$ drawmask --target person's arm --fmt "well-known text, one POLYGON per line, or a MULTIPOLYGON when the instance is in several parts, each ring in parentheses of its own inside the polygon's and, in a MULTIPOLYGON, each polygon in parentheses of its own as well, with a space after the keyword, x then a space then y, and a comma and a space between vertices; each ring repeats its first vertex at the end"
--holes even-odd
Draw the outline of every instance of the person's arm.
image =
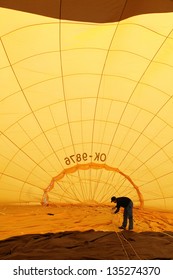
POLYGON ((119 212, 120 208, 121 207, 117 205, 116 208, 117 208, 115 212, 113 213, 115 214, 119 212))

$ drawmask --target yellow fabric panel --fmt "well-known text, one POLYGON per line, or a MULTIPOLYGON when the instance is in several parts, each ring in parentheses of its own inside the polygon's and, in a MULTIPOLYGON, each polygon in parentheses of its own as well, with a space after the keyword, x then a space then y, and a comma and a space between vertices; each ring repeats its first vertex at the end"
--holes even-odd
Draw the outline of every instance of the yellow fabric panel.
MULTIPOLYGON (((170 36, 170 30, 172 33, 172 9, 169 14, 169 12, 164 13, 153 13, 153 15, 149 13, 150 14, 142 14, 139 16, 135 16, 125 19, 125 22, 132 24, 134 24, 140 26, 145 29, 149 29, 149 33, 158 34, 159 38, 161 36, 165 36, 166 38, 169 34, 170 36), (154 21, 153 19, 154 16, 154 21)), ((165 1, 162 1, 162 3, 165 3, 165 1)), ((156 4, 155 0, 153 0, 155 2, 156 4)), ((147 5, 149 3, 148 1, 147 5)), ((146 5, 146 4, 147 3, 143 4, 146 5)))
POLYGON ((149 69, 148 70, 143 76, 142 80, 140 81, 143 83, 149 84, 150 86, 158 89, 162 91, 170 96, 172 96, 172 90, 171 83, 173 72, 172 66, 170 65, 163 64, 156 62, 152 62, 149 69))
POLYGON ((29 58, 14 65, 13 68, 20 82, 20 85, 24 88, 31 88, 31 91, 34 86, 42 88, 43 87, 44 89, 45 85, 44 84, 45 80, 50 80, 50 81, 56 78, 61 76, 61 70, 60 66, 58 67, 55 62, 59 65, 60 65, 59 53, 58 55, 56 51, 55 53, 43 54, 29 58))
MULTIPOLYGON (((131 99, 131 103, 136 106, 143 109, 144 110, 150 112, 155 115, 159 110, 167 101, 169 97, 166 93, 162 92, 159 90, 148 85, 143 84, 139 84, 134 93, 131 99), (152 96, 152 101, 157 100, 157 102, 151 102, 151 94, 152 96)), ((145 123, 145 120, 144 121, 145 123)))
POLYGON ((15 30, 12 32, 2 37, 2 41, 8 54, 11 63, 16 63, 29 58, 33 56, 47 52, 55 51, 59 51, 59 38, 58 34, 59 30, 58 23, 56 25, 55 23, 51 24, 46 24, 42 23, 44 24, 38 24, 15 30), (45 42, 45 38, 46 40, 46 45, 45 42), (20 52, 19 49, 19 45, 20 47, 20 52), (12 49, 11 45, 13 45, 12 49), (56 34, 57 36, 54 35, 56 34), (37 40, 37 45, 36 43, 37 40))
POLYGON ((21 118, 23 117, 30 112, 29 107, 25 99, 25 98, 21 92, 19 92, 17 93, 12 94, 7 98, 3 99, 0 103, 0 107, 1 115, 0 124, 2 131, 5 130, 21 118), (22 107, 21 105, 22 103, 22 107))
POLYGON ((152 59, 161 43, 164 41, 165 37, 162 35, 146 27, 137 23, 129 23, 125 21, 121 23, 120 23, 117 29, 111 46, 111 50, 119 51, 123 51, 129 53, 133 53, 134 55, 142 57, 146 59, 152 59), (131 38, 135 38, 136 36, 136 41, 131 38))
POLYGON ((148 67, 149 61, 143 57, 137 56, 135 54, 122 51, 111 51, 113 52, 109 52, 109 54, 106 65, 105 70, 105 74, 108 75, 118 76, 135 81, 138 81, 146 68, 148 67), (116 64, 113 62, 116 61, 116 64))
POLYGON ((1 42, 0 43, 0 58, 1 56, 0 64, 0 68, 3 68, 4 66, 4 68, 9 66, 9 62, 6 56, 5 51, 1 42))
POLYGON ((106 56, 107 52, 103 50, 82 50, 78 49, 76 50, 63 52, 62 57, 63 68, 63 72, 64 76, 75 75, 79 73, 82 75, 83 74, 89 74, 96 75, 101 74, 102 68, 102 64, 103 66, 106 56), (91 70, 91 66, 92 64, 92 68, 91 70))
POLYGON ((173 47, 173 32, 171 32, 170 37, 167 38, 164 42, 164 44, 155 57, 155 62, 167 64, 168 66, 173 64, 173 55, 172 51, 173 47))
POLYGON ((62 21, 63 23, 61 27, 62 36, 61 39, 61 47, 63 51, 79 49, 81 50, 84 49, 90 49, 107 50, 109 47, 109 45, 115 30, 117 27, 117 23, 113 24, 103 24, 99 25, 99 24, 86 23, 86 24, 78 22, 70 22, 62 21))
POLYGON ((9 102, 8 99, 11 95, 14 95, 20 91, 20 88, 15 78, 12 70, 8 67, 2 67, 0 70, 1 75, 0 84, 1 89, 4 89, 1 92, 1 102, 9 102), (11 81, 9 82, 7 84, 7 81, 11 81))
POLYGON ((98 75, 87 74, 83 75, 83 74, 76 73, 75 75, 71 75, 63 78, 64 83, 64 87, 65 95, 66 100, 71 99, 81 98, 81 93, 84 98, 96 97, 98 93, 98 87, 100 80, 100 76, 98 75))
POLYGON ((99 96, 104 98, 108 98, 112 100, 127 102, 136 86, 137 82, 122 76, 116 76, 112 75, 112 76, 105 75, 103 76, 102 77, 102 82, 100 86, 99 96), (123 91, 123 95, 122 93, 123 91))

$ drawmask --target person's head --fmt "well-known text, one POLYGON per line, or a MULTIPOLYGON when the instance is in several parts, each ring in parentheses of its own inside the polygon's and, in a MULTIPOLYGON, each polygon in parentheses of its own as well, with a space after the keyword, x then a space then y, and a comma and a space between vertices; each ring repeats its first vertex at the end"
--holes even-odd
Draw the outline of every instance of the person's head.
POLYGON ((115 196, 114 196, 112 197, 111 198, 111 202, 117 203, 116 202, 117 200, 115 196))

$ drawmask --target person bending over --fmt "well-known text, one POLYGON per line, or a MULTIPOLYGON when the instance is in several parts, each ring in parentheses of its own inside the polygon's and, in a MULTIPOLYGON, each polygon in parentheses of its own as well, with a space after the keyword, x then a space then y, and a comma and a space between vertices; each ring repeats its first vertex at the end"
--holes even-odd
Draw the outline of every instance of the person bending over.
POLYGON ((116 207, 116 212, 115 210, 114 214, 118 213, 121 207, 124 208, 123 219, 123 221, 122 226, 118 227, 121 229, 126 229, 127 223, 129 219, 129 224, 128 228, 129 230, 133 230, 133 203, 131 199, 127 197, 117 197, 113 196, 111 199, 111 202, 114 202, 116 204, 115 209, 116 207))

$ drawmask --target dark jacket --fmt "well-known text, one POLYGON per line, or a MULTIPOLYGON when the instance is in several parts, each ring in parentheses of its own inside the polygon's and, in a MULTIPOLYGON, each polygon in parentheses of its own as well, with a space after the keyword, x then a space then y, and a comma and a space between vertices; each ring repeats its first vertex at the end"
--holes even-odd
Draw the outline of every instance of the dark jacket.
POLYGON ((131 199, 130 199, 127 197, 119 197, 117 198, 116 199, 116 204, 117 202, 116 207, 117 208, 116 211, 113 213, 115 213, 119 212, 120 208, 121 207, 126 208, 129 204, 131 201, 132 203, 131 199))

